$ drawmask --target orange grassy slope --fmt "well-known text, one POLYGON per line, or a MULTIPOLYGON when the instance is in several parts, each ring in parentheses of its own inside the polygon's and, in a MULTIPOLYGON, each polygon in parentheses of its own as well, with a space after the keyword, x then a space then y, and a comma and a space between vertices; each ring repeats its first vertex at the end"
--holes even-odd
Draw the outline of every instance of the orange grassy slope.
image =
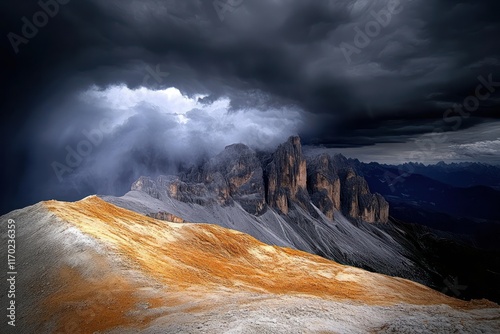
POLYGON ((156 220, 112 205, 94 196, 78 202, 70 203, 50 201, 43 204, 61 219, 100 241, 143 272, 161 282, 172 290, 180 290, 197 287, 207 290, 214 290, 223 287, 239 291, 255 291, 282 294, 308 294, 330 299, 346 299, 363 303, 385 305, 403 302, 414 304, 446 304, 456 307, 467 307, 467 303, 455 300, 416 283, 406 280, 373 273, 339 264, 320 257, 296 250, 266 245, 245 234, 213 225, 199 224, 179 224, 156 220))

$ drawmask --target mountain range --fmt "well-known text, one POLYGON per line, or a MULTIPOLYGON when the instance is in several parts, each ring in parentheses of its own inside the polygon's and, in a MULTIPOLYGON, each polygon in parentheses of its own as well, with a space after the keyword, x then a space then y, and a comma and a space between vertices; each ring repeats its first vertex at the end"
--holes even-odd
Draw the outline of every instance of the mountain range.
POLYGON ((23 332, 74 333, 198 332, 299 333, 305 328, 312 332, 374 332, 387 333, 396 331, 451 332, 455 331, 492 333, 500 331, 499 289, 500 253, 493 242, 477 245, 485 233, 494 241, 497 191, 486 185, 456 186, 416 173, 406 173, 402 182, 389 183, 392 174, 402 172, 400 167, 364 163, 335 154, 304 154, 299 136, 293 136, 271 152, 257 151, 243 144, 230 145, 211 159, 172 175, 142 176, 131 185, 131 191, 120 197, 102 195, 89 197, 74 203, 47 201, 1 216, 2 221, 16 220, 19 272, 19 317, 30 321, 19 322, 23 332))
MULTIPOLYGON (((363 164, 340 155, 320 154, 303 154, 300 138, 295 136, 290 138, 273 152, 258 152, 242 144, 230 145, 222 152, 203 164, 192 167, 176 175, 139 178, 132 186, 130 192, 121 197, 102 196, 108 202, 155 218, 179 222, 210 223, 244 232, 265 243, 297 249, 345 264, 380 273, 409 279, 462 298, 487 298, 500 302, 500 293, 496 284, 500 270, 500 249, 487 246, 497 244, 493 233, 498 225, 485 222, 481 225, 473 221, 454 225, 456 221, 415 219, 430 216, 425 205, 420 206, 419 199, 426 200, 425 182, 411 182, 420 175, 412 175, 403 186, 416 188, 421 197, 413 196, 408 210, 400 210, 401 202, 394 201, 395 194, 375 183, 384 178, 385 169, 373 164, 363 164), (450 277, 459 277, 468 288, 458 294, 447 288, 450 277), (461 263, 461 259, 470 259, 476 271, 474 276, 461 263), (479 233, 460 234, 460 226, 465 225, 468 233, 472 227, 479 233), (441 224, 454 226, 451 231, 440 229, 441 224), (484 247, 478 247, 477 243, 485 240, 484 247), (370 189, 378 191, 383 195, 372 193, 370 189)), ((483 204, 495 212, 494 199, 483 204)), ((440 187, 437 196, 428 191, 430 199, 434 197, 439 204, 440 187)), ((452 194, 453 186, 445 186, 452 194)), ((453 207, 444 207, 451 212, 453 207)))

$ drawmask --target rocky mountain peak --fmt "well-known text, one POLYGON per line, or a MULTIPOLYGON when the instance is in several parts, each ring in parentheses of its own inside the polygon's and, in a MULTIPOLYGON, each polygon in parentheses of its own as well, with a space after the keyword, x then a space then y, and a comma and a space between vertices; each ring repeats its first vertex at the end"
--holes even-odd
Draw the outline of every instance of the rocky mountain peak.
POLYGON ((226 146, 223 152, 233 152, 250 151, 254 151, 247 146, 247 145, 240 143, 235 143, 237 144, 233 144, 226 146))
POLYGON ((214 182, 215 176, 220 175, 221 178, 216 185, 228 196, 239 203, 247 212, 254 214, 260 214, 265 208, 265 201, 264 180, 262 167, 260 161, 257 157, 256 152, 244 144, 234 144, 226 147, 225 150, 210 160, 203 168, 203 179, 205 184, 210 187, 214 182))
POLYGON ((362 176, 357 175, 353 168, 347 168, 341 170, 339 174, 341 186, 341 206, 342 212, 351 218, 358 219, 371 223, 378 222, 387 222, 389 214, 389 206, 386 200, 379 194, 372 194, 369 189, 368 184, 362 176))
POLYGON ((266 167, 266 196, 268 204, 273 207, 279 209, 283 214, 288 214, 290 201, 294 201, 299 202, 300 197, 307 197, 307 174, 306 161, 302 153, 302 148, 299 136, 292 136, 283 144, 279 145, 277 149, 272 156, 272 160, 266 167))
POLYGON ((334 219, 334 211, 340 211, 352 219, 358 219, 368 222, 386 222, 388 218, 388 205, 381 195, 371 193, 365 179, 358 175, 347 159, 340 155, 331 156, 324 154, 306 159, 302 153, 300 137, 292 136, 271 154, 259 157, 254 150, 243 144, 229 145, 220 153, 201 166, 193 167, 189 172, 179 176, 159 176, 156 181, 146 177, 139 178, 132 186, 132 190, 141 190, 158 199, 172 198, 184 202, 205 205, 217 204, 225 206, 237 202, 249 213, 259 215, 265 212, 268 206, 287 216, 294 205, 298 205, 314 215, 318 213, 311 204, 315 205, 328 219, 334 219))
POLYGON ((333 219, 334 214, 334 210, 341 210, 340 198, 341 190, 341 186, 339 177, 336 171, 336 168, 330 156, 326 154, 323 154, 312 159, 308 165, 308 190, 311 195, 311 200, 329 219, 333 219))

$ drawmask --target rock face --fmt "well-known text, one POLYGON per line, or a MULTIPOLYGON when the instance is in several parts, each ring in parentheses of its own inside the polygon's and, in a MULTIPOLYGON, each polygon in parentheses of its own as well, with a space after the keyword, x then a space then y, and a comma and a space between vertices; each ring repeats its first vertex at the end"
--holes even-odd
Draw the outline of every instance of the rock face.
POLYGON ((373 223, 379 222, 384 223, 388 221, 389 211, 389 205, 381 195, 377 194, 372 194, 365 179, 357 174, 349 165, 346 158, 339 156, 332 157, 326 154, 319 155, 321 156, 314 157, 308 161, 308 188, 313 204, 319 208, 328 218, 333 219, 334 211, 339 210, 347 217, 353 219, 359 219, 366 222, 373 223))
POLYGON ((241 144, 226 146, 225 150, 199 168, 195 168, 179 176, 159 176, 156 180, 146 177, 139 178, 132 186, 132 190, 142 191, 157 199, 163 200, 171 198, 188 203, 193 203, 206 206, 211 204, 230 205, 236 201, 249 213, 259 215, 265 210, 265 197, 263 172, 260 161, 254 151, 245 145, 241 144))
POLYGON ((235 144, 226 147, 224 151, 209 161, 203 168, 202 179, 205 184, 210 185, 215 184, 222 198, 226 204, 229 198, 239 203, 247 212, 258 215, 265 209, 265 197, 263 171, 259 160, 255 151, 242 144, 235 144))
POLYGON ((377 194, 371 194, 366 180, 362 177, 356 174, 352 168, 348 168, 340 172, 341 184, 341 205, 342 211, 348 218, 359 218, 364 221, 369 222, 387 222, 389 213, 389 205, 381 195, 377 194))
POLYGON ((159 176, 154 180, 148 177, 143 176, 133 183, 131 189, 144 192, 157 199, 164 200, 170 198, 185 202, 198 204, 204 206, 218 202, 220 196, 213 191, 217 186, 217 184, 212 185, 209 189, 205 184, 199 183, 188 183, 183 181, 177 176, 159 176))
POLYGON ((329 219, 333 220, 335 211, 340 211, 351 219, 372 223, 388 221, 388 205, 381 195, 370 193, 367 183, 364 178, 356 174, 344 157, 340 156, 331 157, 325 154, 311 158, 307 162, 303 154, 299 136, 292 136, 270 155, 259 157, 255 151, 243 144, 228 145, 225 150, 204 164, 178 176, 160 176, 155 180, 143 176, 132 185, 132 190, 142 191, 157 199, 164 200, 170 198, 180 201, 205 206, 213 204, 232 205, 236 202, 247 212, 258 216, 265 212, 268 206, 287 216, 294 205, 301 207, 313 215, 317 214, 312 204, 316 207, 329 219))
POLYGON ((388 205, 380 195, 371 193, 365 180, 355 172, 353 162, 340 155, 332 156, 328 155, 310 156, 303 154, 299 137, 291 137, 273 152, 257 152, 242 144, 231 145, 208 161, 183 172, 176 176, 142 177, 133 184, 132 191, 121 198, 107 198, 114 204, 159 219, 170 221, 214 224, 252 235, 262 242, 301 250, 343 263, 386 274, 412 279, 422 283, 431 283, 430 274, 419 266, 412 253, 387 233, 385 229, 392 230, 392 224, 383 225, 373 224, 388 222, 388 205))
POLYGON ((273 155, 272 160, 266 167, 266 193, 267 203, 272 207, 276 208, 284 214, 288 214, 290 201, 301 202, 307 198, 307 179, 306 162, 302 154, 300 139, 297 135, 289 138, 287 142, 280 145, 273 155))
POLYGON ((309 161, 308 170, 308 190, 311 195, 311 199, 314 205, 318 207, 329 219, 333 219, 334 210, 341 210, 341 186, 339 177, 337 173, 337 169, 334 164, 330 156, 326 154, 323 154, 309 161))

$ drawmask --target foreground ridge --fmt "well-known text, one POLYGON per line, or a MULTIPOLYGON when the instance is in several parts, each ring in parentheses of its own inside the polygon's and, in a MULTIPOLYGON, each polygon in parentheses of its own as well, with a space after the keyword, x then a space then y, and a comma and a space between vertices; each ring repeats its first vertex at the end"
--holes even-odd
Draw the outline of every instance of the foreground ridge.
POLYGON ((465 302, 451 298, 411 281, 368 272, 289 248, 267 245, 246 234, 214 225, 166 222, 154 219, 110 204, 95 196, 73 203, 50 201, 12 212, 1 218, 14 219, 18 225, 18 237, 24 248, 18 263, 28 263, 19 283, 25 293, 18 298, 38 311, 23 320, 24 329, 45 332, 91 333, 96 331, 137 332, 173 331, 216 332, 238 328, 258 332, 264 328, 280 333, 297 332, 302 326, 316 331, 338 329, 348 332, 369 331, 407 321, 407 312, 419 312, 431 329, 446 321, 452 324, 459 318, 467 318, 470 326, 482 326, 487 331, 499 328, 498 319, 500 312, 497 305, 486 301, 465 302), (297 327, 294 317, 305 321, 297 327), (316 314, 305 312, 304 305, 316 314), (439 312, 439 318, 433 318, 434 312, 439 312), (318 320, 313 324, 308 323, 311 318, 318 320), (372 314, 369 318, 358 313, 372 314), (43 263, 43 268, 32 264, 43 263))

